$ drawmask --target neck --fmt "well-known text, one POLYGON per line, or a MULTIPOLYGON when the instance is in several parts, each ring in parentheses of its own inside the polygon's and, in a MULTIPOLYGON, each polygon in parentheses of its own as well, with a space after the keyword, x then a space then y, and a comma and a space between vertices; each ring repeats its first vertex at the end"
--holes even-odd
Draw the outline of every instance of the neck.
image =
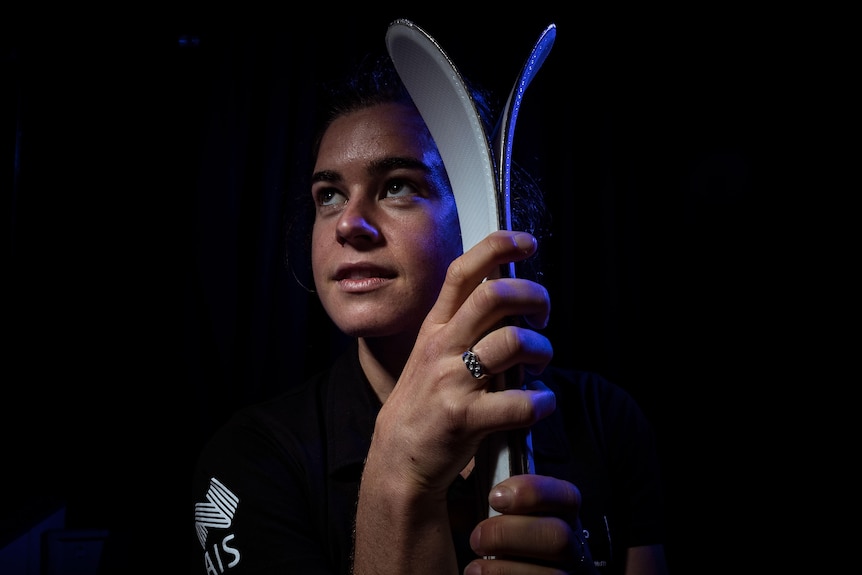
POLYGON ((358 343, 359 360, 362 368, 371 385, 381 402, 385 402, 395 385, 411 352, 415 340, 406 338, 401 333, 399 336, 376 338, 359 338, 358 343))

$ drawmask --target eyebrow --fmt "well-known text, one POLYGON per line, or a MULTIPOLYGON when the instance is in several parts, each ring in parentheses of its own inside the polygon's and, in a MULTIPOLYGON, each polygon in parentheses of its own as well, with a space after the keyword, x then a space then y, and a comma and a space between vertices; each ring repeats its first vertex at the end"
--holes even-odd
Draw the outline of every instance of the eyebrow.
MULTIPOLYGON (((367 165, 366 170, 369 174, 377 176, 396 169, 416 169, 427 173, 431 173, 431 168, 420 160, 410 157, 394 156, 372 161, 367 165)), ((321 182, 340 182, 343 178, 339 172, 330 170, 322 170, 313 174, 311 180, 312 183, 321 182)))
POLYGON ((424 163, 412 157, 404 157, 396 156, 394 157, 388 157, 371 162, 367 169, 369 173, 377 175, 392 170, 402 168, 417 169, 426 172, 431 172, 430 167, 424 163))
POLYGON ((311 180, 312 183, 321 182, 338 182, 342 180, 341 176, 338 172, 329 170, 322 170, 313 174, 311 180))

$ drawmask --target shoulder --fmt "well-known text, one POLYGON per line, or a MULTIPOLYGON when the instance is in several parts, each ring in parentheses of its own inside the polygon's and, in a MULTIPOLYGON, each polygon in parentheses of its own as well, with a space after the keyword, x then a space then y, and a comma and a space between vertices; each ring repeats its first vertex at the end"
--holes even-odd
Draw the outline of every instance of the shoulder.
POLYGON ((273 398, 241 408, 209 438, 198 456, 198 470, 233 467, 246 469, 265 461, 278 462, 287 469, 318 466, 328 446, 344 444, 343 438, 358 435, 370 435, 379 404, 359 366, 358 355, 349 351, 336 359, 330 367, 273 398))
MULTIPOLYGON (((256 571, 264 565, 292 565, 325 557, 328 509, 352 509, 344 500, 353 501, 356 496, 333 489, 332 473, 363 459, 349 450, 353 444, 342 439, 351 437, 348 418, 334 417, 339 401, 349 401, 350 389, 357 388, 360 396, 363 385, 348 359, 346 369, 339 359, 329 369, 269 400, 239 409, 207 442, 196 461, 192 490, 195 512, 195 527, 207 566, 222 561, 242 562, 244 569, 233 569, 238 573, 256 571)), ((340 549, 348 549, 349 534, 339 535, 340 549)))
POLYGON ((322 412, 325 401, 329 371, 318 374, 270 399, 243 407, 235 412, 225 427, 229 428, 258 427, 269 429, 273 432, 301 432, 304 426, 313 426, 315 419, 323 416, 322 412))
POLYGON ((198 456, 198 467, 204 469, 247 466, 252 461, 277 457, 283 461, 290 459, 292 453, 298 453, 301 447, 316 430, 325 415, 322 405, 326 378, 325 374, 320 374, 292 388, 269 400, 245 406, 239 409, 209 437, 198 456))
POLYGON ((217 445, 217 449, 229 449, 239 441, 241 450, 248 448, 250 443, 268 443, 269 448, 276 446, 301 450, 319 439, 329 424, 339 423, 330 421, 338 411, 338 403, 344 401, 362 403, 359 398, 365 395, 364 377, 355 354, 346 352, 335 360, 331 366, 272 398, 240 408, 229 419, 211 438, 208 443, 217 445))

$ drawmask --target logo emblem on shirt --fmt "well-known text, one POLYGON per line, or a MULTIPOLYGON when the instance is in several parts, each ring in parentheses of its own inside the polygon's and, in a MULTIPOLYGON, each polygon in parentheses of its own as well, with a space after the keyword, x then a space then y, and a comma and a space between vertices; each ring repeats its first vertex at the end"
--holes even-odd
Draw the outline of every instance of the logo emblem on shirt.
POLYGON ((206 502, 195 503, 195 528, 201 545, 204 549, 204 561, 207 573, 213 575, 223 574, 228 569, 236 566, 240 560, 240 552, 233 544, 234 534, 226 534, 220 542, 215 542, 210 550, 206 548, 208 532, 210 528, 226 529, 230 527, 240 499, 217 479, 212 477, 206 496, 206 502))
POLYGON ((200 543, 202 547, 206 546, 207 533, 209 528, 229 528, 240 499, 214 476, 210 481, 210 485, 206 495, 206 502, 195 503, 195 526, 200 543))

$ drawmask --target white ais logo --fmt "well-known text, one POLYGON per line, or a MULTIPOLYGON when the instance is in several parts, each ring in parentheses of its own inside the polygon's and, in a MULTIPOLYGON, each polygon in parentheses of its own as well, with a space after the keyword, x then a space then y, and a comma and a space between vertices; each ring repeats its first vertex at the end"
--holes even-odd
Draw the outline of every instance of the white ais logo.
MULTIPOLYGON (((200 502, 195 504, 195 528, 202 548, 206 548, 207 533, 210 528, 228 529, 231 523, 240 499, 235 495, 223 484, 213 477, 206 495, 207 502, 200 502)), ((228 568, 234 567, 240 561, 240 554, 237 549, 228 545, 235 536, 229 533, 220 543, 216 543, 211 550, 205 550, 204 559, 208 573, 220 575, 228 568)))

